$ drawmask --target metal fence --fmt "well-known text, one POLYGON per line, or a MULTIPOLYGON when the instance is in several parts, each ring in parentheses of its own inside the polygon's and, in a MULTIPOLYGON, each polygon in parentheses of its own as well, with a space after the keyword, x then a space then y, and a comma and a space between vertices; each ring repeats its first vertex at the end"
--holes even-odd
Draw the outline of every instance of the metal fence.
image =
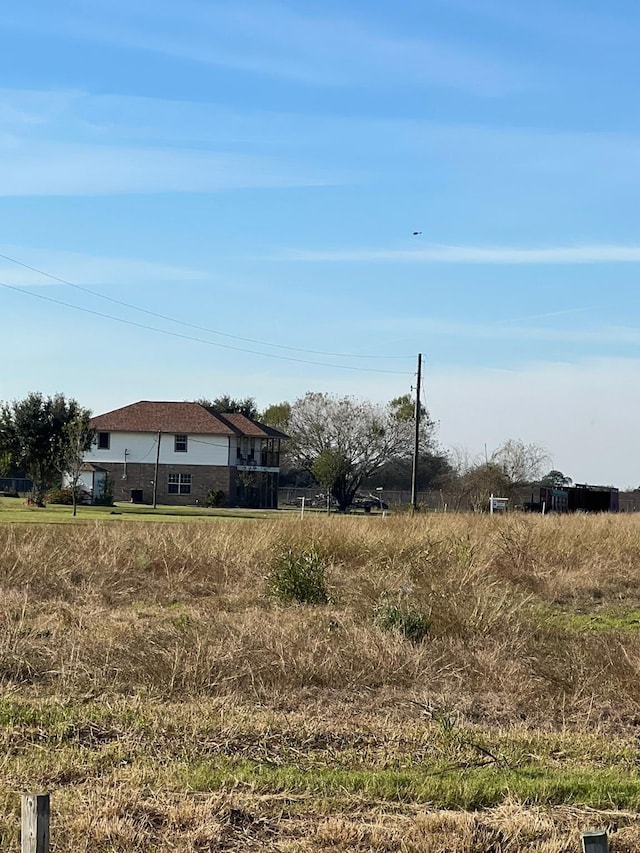
POLYGON ((33 484, 31 480, 23 478, 16 478, 6 477, 4 478, 0 478, 0 493, 25 495, 33 489, 33 484))
POLYGON ((640 491, 633 491, 631 492, 620 492, 618 497, 619 503, 619 512, 640 512, 640 491))
MULTIPOLYGON (((319 488, 308 488, 280 487, 278 491, 278 505, 282 508, 299 506, 303 497, 305 498, 305 506, 309 508, 327 508, 327 494, 319 488)), ((407 490, 377 490, 370 492, 363 490, 358 493, 360 497, 371 499, 375 504, 380 501, 392 508, 399 508, 409 506, 411 502, 411 492, 407 490)), ((445 511, 449 508, 453 508, 453 502, 447 500, 447 495, 439 491, 418 492, 417 498, 420 505, 432 510, 445 511)))
MULTIPOLYGON (((300 506, 303 496, 306 508, 327 509, 327 495, 320 487, 310 488, 280 487, 278 491, 278 504, 280 508, 300 506)), ((436 490, 417 493, 418 505, 428 510, 444 512, 470 508, 467 501, 461 500, 459 495, 436 490)), ((401 509, 409 506, 411 502, 411 494, 409 490, 377 490, 370 492, 363 490, 358 495, 372 500, 374 509, 379 499, 392 509, 401 509)), ((619 492, 618 512, 640 512, 640 490, 631 492, 619 492)), ((526 489, 509 504, 509 508, 521 510, 529 495, 526 489)), ((487 512, 489 507, 487 498, 487 512)))

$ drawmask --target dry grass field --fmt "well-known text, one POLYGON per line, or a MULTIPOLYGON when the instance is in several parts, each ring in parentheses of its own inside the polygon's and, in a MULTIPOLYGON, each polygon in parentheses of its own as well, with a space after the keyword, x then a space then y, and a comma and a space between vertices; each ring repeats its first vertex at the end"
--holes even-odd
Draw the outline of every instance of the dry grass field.
POLYGON ((640 849, 640 562, 640 517, 488 517, 449 515, 423 517, 314 517, 176 524, 88 522, 80 525, 0 524, 0 715, 1 727, 0 847, 17 849, 20 792, 49 791, 52 795, 54 850, 105 851, 458 851, 462 853, 578 850, 580 829, 608 827, 614 852, 640 849), (312 589, 317 605, 286 599, 312 589))

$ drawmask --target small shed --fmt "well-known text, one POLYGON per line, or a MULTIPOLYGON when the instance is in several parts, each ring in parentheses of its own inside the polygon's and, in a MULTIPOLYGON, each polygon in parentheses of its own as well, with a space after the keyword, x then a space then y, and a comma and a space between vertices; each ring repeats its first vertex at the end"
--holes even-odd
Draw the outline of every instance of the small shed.
POLYGON ((88 494, 92 505, 98 499, 104 495, 106 487, 108 473, 106 469, 90 462, 85 462, 81 467, 79 480, 78 484, 81 489, 88 494))

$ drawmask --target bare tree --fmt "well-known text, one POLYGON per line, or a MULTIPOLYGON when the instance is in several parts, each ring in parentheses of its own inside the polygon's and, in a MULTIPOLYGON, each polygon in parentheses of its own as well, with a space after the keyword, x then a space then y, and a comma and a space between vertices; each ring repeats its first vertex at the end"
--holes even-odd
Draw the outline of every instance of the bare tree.
POLYGON ((518 491, 525 485, 538 481, 542 470, 549 460, 547 452, 537 444, 524 444, 521 440, 509 439, 487 456, 472 456, 466 448, 453 448, 450 458, 457 476, 453 480, 451 487, 456 507, 460 509, 466 507, 478 511, 483 511, 488 507, 491 494, 507 497, 512 501, 518 499, 518 491))
POLYGON ((526 444, 518 439, 510 439, 505 442, 492 453, 490 462, 500 467, 513 486, 522 486, 539 480, 545 467, 550 461, 549 455, 545 449, 534 443, 526 444))
MULTIPOLYGON (((408 457, 412 452, 414 428, 412 420, 406 416, 403 397, 384 405, 347 397, 339 397, 323 393, 310 392, 292 404, 287 424, 290 440, 288 452, 294 463, 315 473, 329 486, 341 512, 348 509, 363 481, 381 468, 389 460, 408 457)), ((425 417, 422 443, 426 446, 430 440, 431 422, 425 417)))
POLYGON ((84 454, 90 447, 94 439, 95 432, 89 425, 90 414, 88 410, 81 410, 78 414, 64 426, 62 439, 58 456, 57 465, 59 471, 67 480, 71 489, 72 496, 73 516, 77 516, 77 506, 78 488, 84 462, 84 454))

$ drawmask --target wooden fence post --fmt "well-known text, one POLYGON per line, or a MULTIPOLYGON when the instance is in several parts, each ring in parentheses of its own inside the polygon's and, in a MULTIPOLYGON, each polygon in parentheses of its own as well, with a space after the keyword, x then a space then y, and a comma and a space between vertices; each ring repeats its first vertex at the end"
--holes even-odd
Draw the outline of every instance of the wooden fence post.
POLYGON ((583 853, 608 853, 608 836, 606 830, 603 830, 582 832, 581 836, 583 853))
POLYGON ((22 821, 21 844, 21 853, 49 853, 49 831, 50 809, 50 798, 49 794, 22 795, 22 821))

